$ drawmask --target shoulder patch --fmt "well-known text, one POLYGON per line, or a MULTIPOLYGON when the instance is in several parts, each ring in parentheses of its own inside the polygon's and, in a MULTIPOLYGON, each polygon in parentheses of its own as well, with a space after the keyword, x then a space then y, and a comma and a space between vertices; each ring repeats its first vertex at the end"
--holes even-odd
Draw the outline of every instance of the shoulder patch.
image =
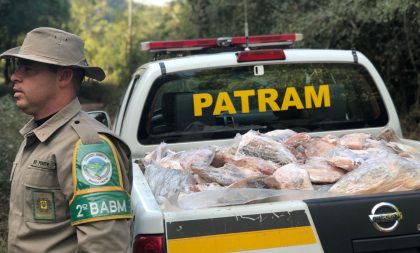
POLYGON ((124 190, 121 169, 116 150, 112 142, 105 135, 99 135, 100 142, 92 144, 83 144, 81 140, 77 141, 73 154, 72 171, 74 190, 73 198, 70 202, 71 224, 75 225, 94 221, 125 218, 132 218, 131 210, 130 195, 124 190))

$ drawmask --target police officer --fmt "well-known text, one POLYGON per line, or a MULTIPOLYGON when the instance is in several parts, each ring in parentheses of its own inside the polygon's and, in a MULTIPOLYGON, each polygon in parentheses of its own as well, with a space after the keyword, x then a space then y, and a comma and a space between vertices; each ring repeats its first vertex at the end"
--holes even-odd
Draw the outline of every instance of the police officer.
POLYGON ((101 68, 88 65, 84 53, 84 44, 81 38, 75 35, 58 29, 42 27, 30 31, 26 36, 21 47, 12 48, 1 54, 0 58, 10 58, 16 62, 16 69, 12 75, 14 97, 17 107, 27 114, 33 117, 20 131, 24 138, 13 164, 11 175, 11 188, 9 221, 8 252, 102 252, 126 252, 130 241, 129 219, 132 218, 129 193, 131 188, 131 173, 130 152, 127 146, 105 126, 90 117, 82 111, 77 95, 84 76, 101 81, 105 78, 105 74, 101 68))

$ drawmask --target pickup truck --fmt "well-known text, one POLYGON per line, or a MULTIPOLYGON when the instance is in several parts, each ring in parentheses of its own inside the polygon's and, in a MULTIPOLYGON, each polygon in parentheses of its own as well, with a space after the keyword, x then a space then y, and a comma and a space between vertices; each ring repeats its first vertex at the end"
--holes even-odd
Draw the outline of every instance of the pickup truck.
MULTIPOLYGON (((128 144, 137 163, 162 143, 166 143, 171 150, 179 151, 232 144, 236 135, 253 130, 263 133, 279 129, 288 129, 316 136, 331 135, 340 136, 352 133, 376 134, 385 127, 392 129, 403 143, 419 149, 420 142, 403 138, 398 116, 386 86, 374 66, 360 51, 348 50, 294 49, 292 44, 302 38, 300 34, 285 34, 229 38, 150 42, 142 44, 143 49, 155 54, 152 61, 139 67, 135 72, 123 98, 113 126, 114 131, 128 144)), ((143 171, 135 163, 133 174, 132 205, 134 214, 132 252, 234 252, 333 253, 368 252, 409 253, 420 252, 420 192, 414 190, 368 194, 359 194, 293 199, 269 198, 245 204, 187 209, 164 209, 153 193, 143 171)))

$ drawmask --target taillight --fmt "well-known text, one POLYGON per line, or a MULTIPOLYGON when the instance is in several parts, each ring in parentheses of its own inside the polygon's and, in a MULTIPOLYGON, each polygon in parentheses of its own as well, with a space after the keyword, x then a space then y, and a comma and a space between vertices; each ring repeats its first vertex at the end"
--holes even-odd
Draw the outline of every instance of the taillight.
POLYGON ((282 60, 286 59, 284 52, 282 49, 270 49, 268 50, 258 50, 242 51, 237 53, 237 62, 262 61, 275 60, 282 60))
POLYGON ((133 246, 133 253, 162 253, 164 252, 163 247, 163 235, 137 235, 135 239, 133 246))

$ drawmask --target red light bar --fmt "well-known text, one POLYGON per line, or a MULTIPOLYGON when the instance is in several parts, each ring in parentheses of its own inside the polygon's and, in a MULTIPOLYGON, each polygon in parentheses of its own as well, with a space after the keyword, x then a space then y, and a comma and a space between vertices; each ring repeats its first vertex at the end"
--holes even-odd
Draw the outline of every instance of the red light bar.
MULTIPOLYGON (((141 49, 144 51, 149 51, 153 52, 160 51, 177 51, 200 50, 206 48, 212 48, 232 46, 240 46, 245 47, 247 43, 246 37, 243 36, 239 37, 235 37, 231 38, 227 37, 220 38, 198 39, 182 40, 160 41, 145 42, 141 43, 141 49)), ((291 44, 296 41, 301 41, 304 35, 297 33, 288 33, 290 34, 270 35, 264 35, 248 36, 248 47, 256 47, 291 44)))
MULTIPOLYGON (((291 34, 269 35, 265 35, 249 36, 249 42, 248 40, 249 46, 268 45, 273 45, 290 44, 296 41, 300 41, 303 39, 303 35, 298 33, 289 33, 291 34)), ((246 37, 242 36, 243 37, 236 37, 232 38, 232 44, 235 45, 246 45, 246 37)))
POLYGON ((216 38, 212 38, 208 39, 202 39, 182 40, 160 41, 149 42, 145 42, 141 43, 141 49, 144 51, 172 51, 199 50, 204 48, 208 48, 217 47, 218 43, 216 38))
POLYGON ((237 62, 242 62, 259 61, 280 60, 285 60, 286 58, 283 49, 270 49, 268 50, 260 50, 242 51, 237 53, 237 62))

